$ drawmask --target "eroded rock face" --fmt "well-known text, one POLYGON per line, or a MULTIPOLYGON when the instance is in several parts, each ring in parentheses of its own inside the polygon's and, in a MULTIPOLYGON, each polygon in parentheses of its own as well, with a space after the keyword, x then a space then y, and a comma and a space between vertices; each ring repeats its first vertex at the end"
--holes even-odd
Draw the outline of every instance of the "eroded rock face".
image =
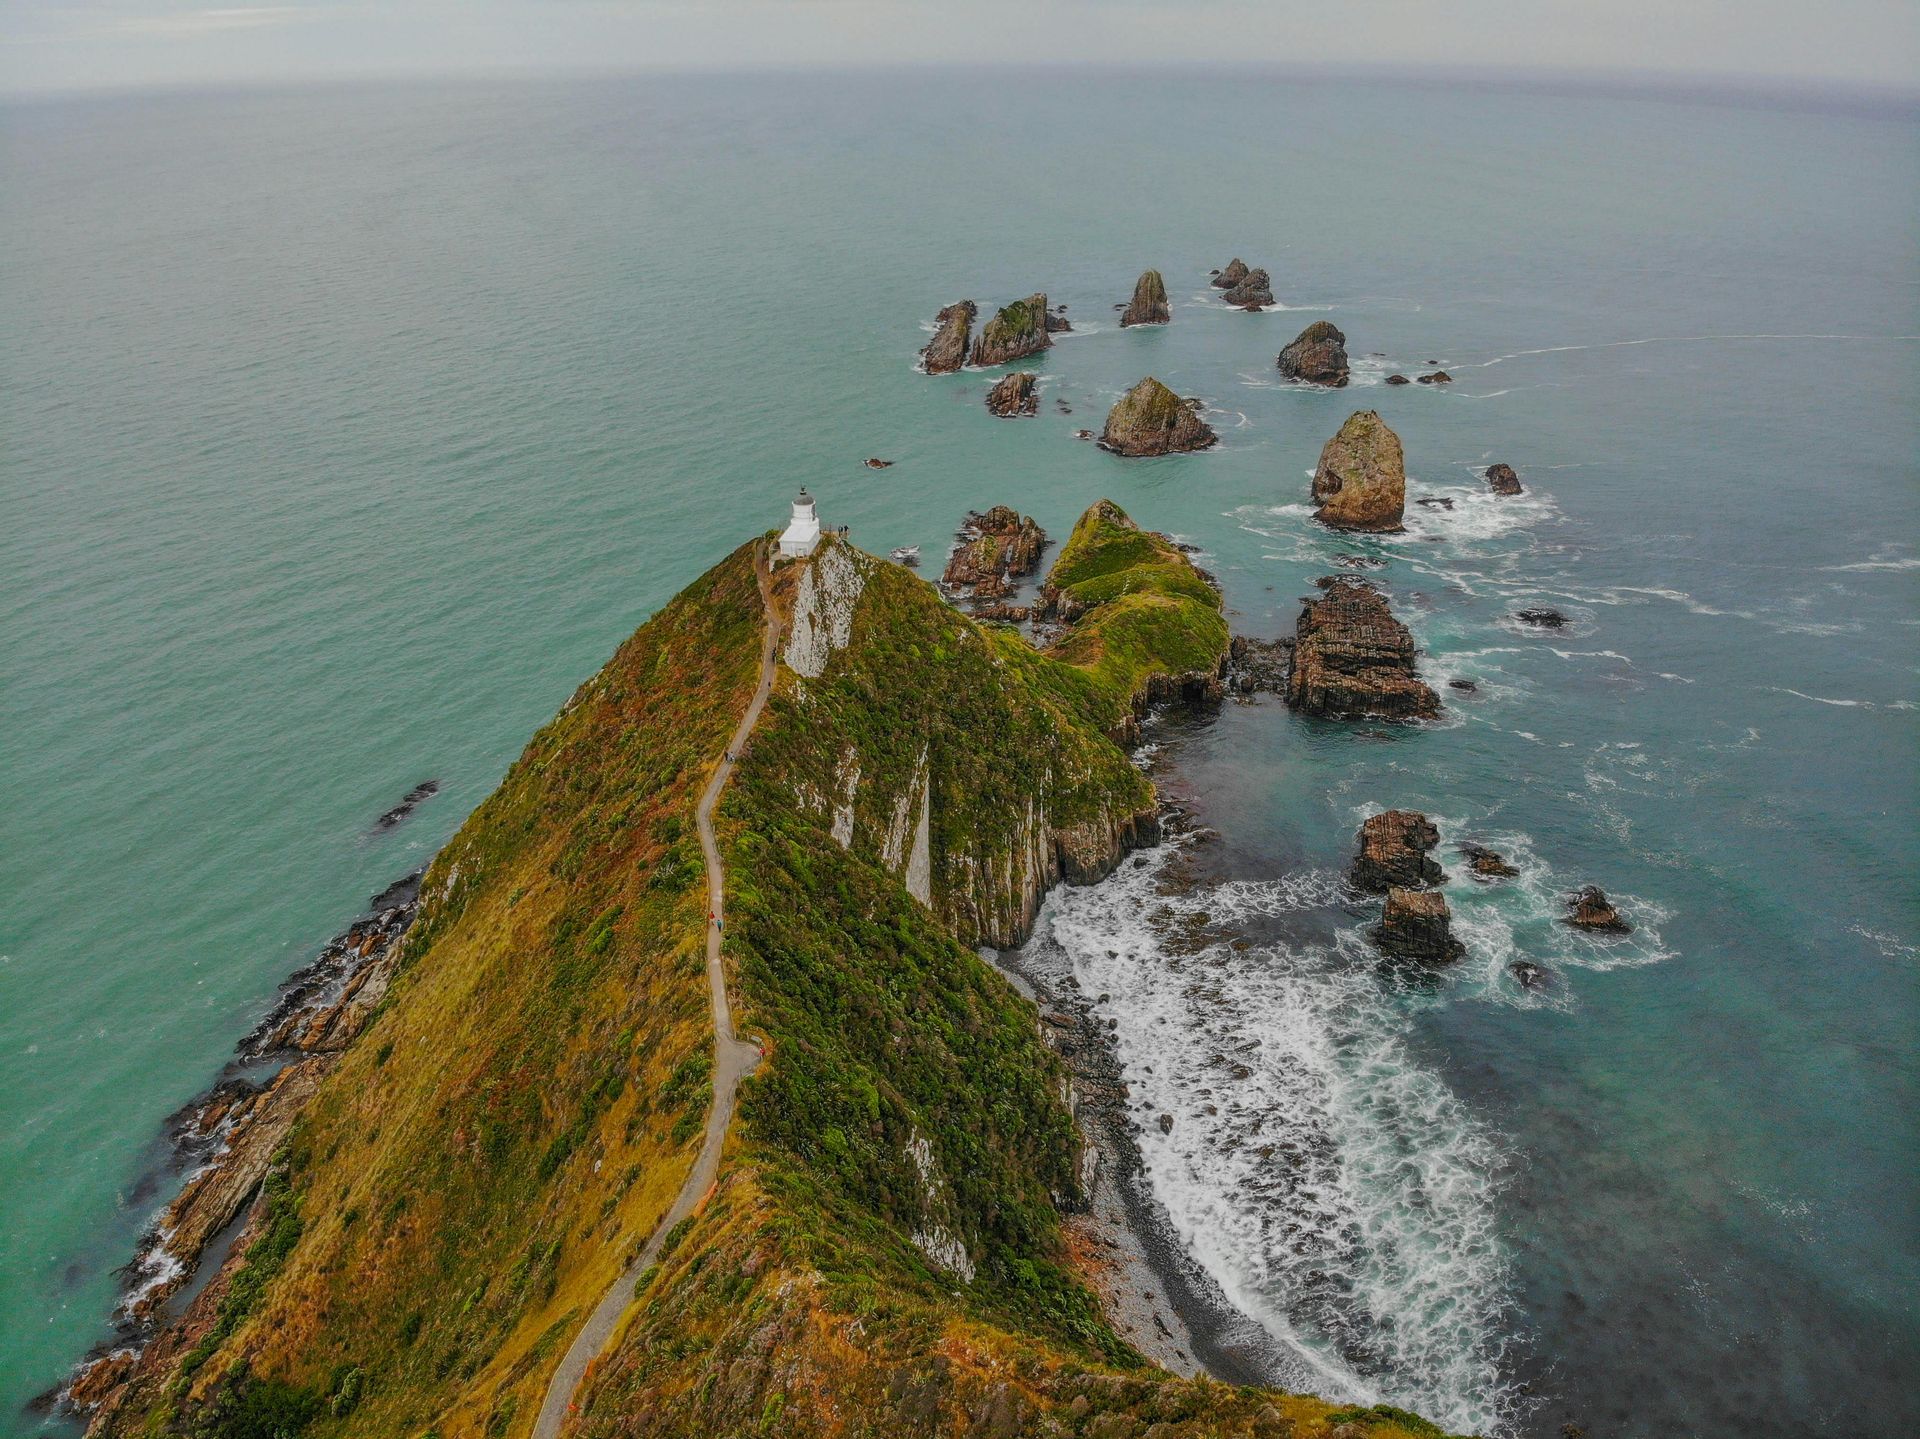
POLYGON ((1392 616, 1384 596, 1362 580, 1343 576, 1320 579, 1323 595, 1306 601, 1298 621, 1287 697, 1290 704, 1308 714, 1337 719, 1375 718, 1402 721, 1433 718, 1440 712, 1438 697, 1415 673, 1415 649, 1409 630, 1392 616))
POLYGON ((944 587, 980 602, 998 600, 1012 590, 1018 580, 1036 572, 1047 541, 1044 531, 1034 520, 1007 506, 996 506, 984 513, 968 513, 959 534, 960 543, 951 557, 941 580, 944 587))
POLYGON ((1036 376, 1027 372, 1017 372, 1006 376, 992 387, 986 396, 986 407, 996 416, 1005 418, 1036 415, 1038 406, 1038 398, 1036 376))
POLYGON ((936 317, 936 334, 922 352, 924 371, 930 375, 956 372, 966 361, 973 322, 977 314, 977 307, 972 300, 961 300, 942 309, 936 317))
POLYGON ((1436 891, 1394 887, 1388 890, 1381 924, 1372 930, 1371 937, 1380 951, 1392 958, 1426 964, 1452 963, 1464 954, 1464 947, 1451 936, 1450 909, 1444 896, 1436 891))
POLYGON ((1484 846, 1469 842, 1459 845, 1460 853, 1467 858, 1471 872, 1476 878, 1491 879, 1516 877, 1521 872, 1497 852, 1484 846))
POLYGON ((1341 388, 1349 382, 1349 366, 1344 334, 1330 322, 1322 320, 1313 323, 1280 352, 1276 363, 1283 378, 1341 388))
POLYGON ((1585 886, 1571 897, 1565 921, 1570 926, 1592 932, 1623 934, 1631 932, 1631 925, 1623 919, 1602 890, 1596 886, 1585 886))
POLYGON ((1122 327, 1137 325, 1171 323, 1171 310, 1162 276, 1157 270, 1148 270, 1139 277, 1132 298, 1120 321, 1122 327))
POLYGON ((1444 880, 1443 868, 1429 856, 1440 840, 1437 829, 1424 814, 1412 811, 1390 810, 1369 817, 1362 825, 1359 838, 1359 851, 1349 872, 1352 886, 1366 893, 1384 893, 1391 888, 1421 888, 1444 880))
POLYGON ((1405 497, 1404 455, 1399 438, 1373 410, 1355 412, 1324 447, 1312 483, 1312 495, 1317 504, 1316 519, 1334 528, 1390 533, 1403 528, 1405 497))
POLYGON ((1504 463, 1495 463, 1487 469, 1485 477, 1490 488, 1496 494, 1507 496, 1518 495, 1524 492, 1518 475, 1511 466, 1504 463))
POLYGON ((1229 303, 1247 309, 1258 309, 1274 303, 1268 272, 1263 269, 1252 269, 1239 282, 1227 289, 1223 298, 1229 303))
POLYGON ((1216 274, 1212 282, 1217 288, 1230 289, 1245 280, 1249 273, 1249 269, 1242 260, 1236 257, 1223 269, 1216 274))
POLYGON ((1196 404, 1180 397, 1150 375, 1136 384, 1111 410, 1099 444, 1114 453, 1130 456, 1153 456, 1204 449, 1218 442, 1216 434, 1200 417, 1196 404))
POLYGON ((976 366, 991 367, 1036 354, 1050 347, 1047 301, 1045 294, 1037 293, 1023 300, 1015 301, 1001 308, 982 329, 974 344, 970 362, 976 366))

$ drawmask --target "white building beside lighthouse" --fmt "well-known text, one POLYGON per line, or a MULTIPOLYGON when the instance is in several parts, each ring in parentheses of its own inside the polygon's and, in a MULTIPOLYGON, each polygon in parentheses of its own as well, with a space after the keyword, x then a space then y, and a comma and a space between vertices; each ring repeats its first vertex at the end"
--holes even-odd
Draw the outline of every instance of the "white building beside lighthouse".
POLYGON ((814 500, 803 486, 793 504, 790 522, 779 538, 779 552, 782 557, 804 557, 812 554, 818 543, 821 533, 814 500))

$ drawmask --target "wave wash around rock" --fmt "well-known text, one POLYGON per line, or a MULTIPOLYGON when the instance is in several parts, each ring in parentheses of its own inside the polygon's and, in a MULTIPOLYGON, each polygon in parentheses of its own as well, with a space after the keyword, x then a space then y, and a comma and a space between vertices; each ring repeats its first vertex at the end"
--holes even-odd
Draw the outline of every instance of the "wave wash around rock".
MULTIPOLYGON (((714 821, 727 882, 726 966, 741 1030, 767 1036, 768 1056, 747 1083, 717 1184, 634 1286, 634 1305, 580 1388, 568 1435, 1080 1434, 1093 1431, 1322 1436, 1349 1422, 1382 1439, 1436 1433, 1412 1417, 1174 1377, 1141 1361, 1111 1330, 1061 1242, 1059 1214, 1079 1202, 1080 1142, 1032 1008, 970 946, 1021 938, 1048 883, 1098 878, 1153 828, 1155 793, 1120 745, 1150 696, 1217 681, 1228 639, 1217 593, 1173 546, 1103 502, 1077 525, 1048 582, 1076 619, 1052 653, 956 612, 928 583, 835 539, 773 577, 789 649, 714 821)), ((435 861, 389 997, 298 1122, 230 1260, 97 1426, 105 1434, 524 1435, 559 1355, 606 1287, 639 1250, 689 1170, 709 1101, 711 1044, 700 957, 706 904, 691 821, 697 798, 753 689, 763 626, 749 546, 741 548, 673 600, 573 696, 435 861)))

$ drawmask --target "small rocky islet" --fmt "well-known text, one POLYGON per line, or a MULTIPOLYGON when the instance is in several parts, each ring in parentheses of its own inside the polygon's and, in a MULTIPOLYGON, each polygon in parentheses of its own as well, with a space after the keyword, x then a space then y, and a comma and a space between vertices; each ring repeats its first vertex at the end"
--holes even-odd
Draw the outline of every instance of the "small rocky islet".
POLYGON ((1347 386, 1350 376, 1350 361, 1345 347, 1346 337, 1331 321, 1320 320, 1309 325, 1278 354, 1276 366, 1284 379, 1336 388, 1347 386))
POLYGON ((1201 417, 1199 403, 1179 396, 1155 377, 1147 376, 1135 384, 1111 409, 1099 442, 1102 448, 1118 455, 1144 457, 1202 450, 1217 444, 1217 436, 1201 417))
POLYGON ((1034 417, 1038 412, 1037 376, 1029 372, 1017 372, 1007 375, 993 385, 986 396, 986 408, 998 418, 1034 417))
POLYGON ((1171 309, 1163 279, 1159 271, 1149 269, 1142 274, 1136 284, 1132 298, 1121 317, 1120 324, 1122 328, 1145 325, 1164 325, 1171 322, 1171 309))

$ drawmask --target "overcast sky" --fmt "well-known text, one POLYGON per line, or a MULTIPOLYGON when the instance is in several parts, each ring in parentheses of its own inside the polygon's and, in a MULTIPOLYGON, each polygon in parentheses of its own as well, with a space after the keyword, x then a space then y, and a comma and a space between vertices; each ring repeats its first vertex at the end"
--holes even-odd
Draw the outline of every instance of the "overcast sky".
POLYGON ((160 0, 0 0, 0 91, 277 82, 363 75, 575 68, 630 69, 1019 60, 1070 63, 1210 62, 1700 74, 1728 80, 1756 79, 1920 89, 1920 0, 854 0, 287 0, 283 3, 209 5, 160 0))

